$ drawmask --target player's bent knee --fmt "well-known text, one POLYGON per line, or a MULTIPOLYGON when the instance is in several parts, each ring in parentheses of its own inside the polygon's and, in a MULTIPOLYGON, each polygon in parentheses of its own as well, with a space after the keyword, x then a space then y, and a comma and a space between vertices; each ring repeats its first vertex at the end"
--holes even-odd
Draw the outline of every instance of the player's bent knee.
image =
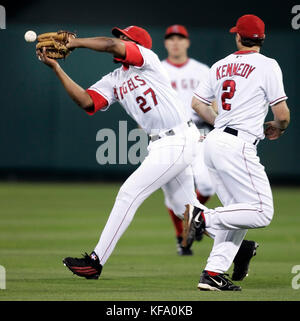
POLYGON ((270 206, 269 207, 265 207, 261 213, 261 227, 266 227, 271 223, 273 216, 274 212, 274 208, 270 206))

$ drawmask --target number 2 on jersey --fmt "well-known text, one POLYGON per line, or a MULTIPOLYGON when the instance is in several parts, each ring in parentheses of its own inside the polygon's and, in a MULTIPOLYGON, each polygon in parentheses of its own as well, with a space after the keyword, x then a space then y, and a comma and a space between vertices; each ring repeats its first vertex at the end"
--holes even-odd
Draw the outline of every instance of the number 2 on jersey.
MULTIPOLYGON (((147 103, 146 99, 144 97, 140 96, 139 95, 136 99, 137 103, 140 104, 139 107, 144 113, 148 112, 152 108, 149 106, 145 108, 145 106, 147 103)), ((155 106, 157 105, 157 101, 155 93, 152 89, 153 88, 149 88, 143 93, 146 97, 147 94, 151 93, 151 96, 155 106)))
POLYGON ((231 110, 231 105, 230 103, 226 103, 225 99, 230 99, 234 96, 236 88, 236 84, 234 80, 225 80, 223 83, 222 87, 223 93, 221 97, 222 102, 222 106, 224 110, 229 111, 231 110), (229 92, 228 90, 229 87, 229 92))

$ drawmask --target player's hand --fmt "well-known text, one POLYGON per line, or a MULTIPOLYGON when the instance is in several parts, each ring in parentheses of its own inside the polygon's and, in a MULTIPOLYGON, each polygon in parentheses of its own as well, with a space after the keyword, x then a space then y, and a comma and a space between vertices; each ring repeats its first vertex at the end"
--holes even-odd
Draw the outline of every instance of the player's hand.
POLYGON ((46 52, 46 48, 44 47, 42 52, 39 50, 36 51, 36 56, 37 54, 38 59, 48 66, 53 69, 58 66, 59 66, 59 62, 58 64, 57 60, 47 57, 46 52))
POLYGON ((279 138, 284 132, 284 130, 280 129, 275 121, 270 121, 265 123, 265 130, 264 132, 266 137, 270 140, 275 140, 279 138))
POLYGON ((75 47, 76 38, 75 35, 70 34, 68 37, 68 41, 66 45, 67 48, 71 50, 75 49, 76 45, 75 47))

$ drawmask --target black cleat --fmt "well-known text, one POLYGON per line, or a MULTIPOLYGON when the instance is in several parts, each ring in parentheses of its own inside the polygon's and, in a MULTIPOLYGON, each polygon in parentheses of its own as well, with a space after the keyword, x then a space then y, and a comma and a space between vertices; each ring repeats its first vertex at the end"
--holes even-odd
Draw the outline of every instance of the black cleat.
POLYGON ((193 255, 193 252, 191 248, 189 247, 184 247, 182 244, 182 237, 180 236, 178 237, 177 238, 177 254, 181 256, 189 256, 193 255))
POLYGON ((236 281, 240 281, 244 279, 248 274, 250 261, 252 257, 256 255, 256 249, 257 249, 259 245, 257 242, 253 241, 243 240, 239 249, 239 250, 236 255, 233 262, 234 264, 234 268, 232 276, 232 280, 236 281))
POLYGON ((218 274, 214 276, 209 275, 207 271, 203 271, 202 276, 201 274, 200 280, 198 284, 198 288, 199 290, 208 291, 241 291, 241 287, 233 284, 233 283, 224 276, 228 274, 218 274))
POLYGON ((192 256, 193 254, 193 253, 192 249, 185 247, 184 247, 180 245, 177 249, 177 251, 178 255, 183 256, 192 256))
POLYGON ((63 260, 64 265, 69 268, 72 272, 78 276, 83 277, 87 279, 98 279, 100 275, 102 270, 102 266, 99 261, 99 259, 95 252, 92 252, 91 255, 86 254, 81 258, 74 258, 68 257, 64 259, 63 260))
POLYGON ((203 230, 196 230, 195 236, 195 240, 199 242, 200 241, 203 239, 204 232, 204 228, 203 230))
POLYGON ((205 231, 205 220, 203 212, 203 210, 197 207, 194 207, 192 215, 192 217, 188 233, 187 240, 187 247, 191 247, 191 246, 194 241, 195 240, 199 241, 202 239, 204 231, 205 231))

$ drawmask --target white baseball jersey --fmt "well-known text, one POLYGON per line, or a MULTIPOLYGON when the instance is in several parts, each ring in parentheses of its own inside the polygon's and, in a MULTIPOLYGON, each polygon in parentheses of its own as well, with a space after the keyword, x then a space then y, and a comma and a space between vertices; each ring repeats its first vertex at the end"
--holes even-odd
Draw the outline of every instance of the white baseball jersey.
POLYGON ((163 65, 166 69, 170 78, 172 87, 178 92, 180 98, 184 104, 189 115, 189 116, 196 124, 203 123, 203 121, 196 112, 192 109, 191 105, 193 93, 203 79, 207 78, 209 74, 209 67, 206 65, 195 60, 196 59, 189 58, 185 64, 179 65, 172 64, 168 59, 162 61, 163 65))
POLYGON ((215 128, 222 128, 226 126, 249 133, 255 136, 259 139, 264 139, 264 134, 263 125, 265 117, 268 112, 268 107, 287 99, 284 88, 281 70, 276 60, 267 57, 255 51, 238 51, 220 60, 213 65, 210 70, 209 77, 199 85, 194 94, 197 99, 209 104, 216 98, 218 109, 218 115, 214 123, 215 128))
POLYGON ((105 76, 99 81, 90 87, 89 90, 93 90, 105 97, 109 105, 117 101, 121 104, 129 115, 149 134, 153 134, 165 129, 169 129, 189 120, 188 116, 182 103, 179 99, 176 91, 172 88, 166 71, 163 67, 157 55, 152 51, 141 46, 137 45, 143 58, 143 65, 139 67, 131 65, 127 69, 122 66, 105 76))

